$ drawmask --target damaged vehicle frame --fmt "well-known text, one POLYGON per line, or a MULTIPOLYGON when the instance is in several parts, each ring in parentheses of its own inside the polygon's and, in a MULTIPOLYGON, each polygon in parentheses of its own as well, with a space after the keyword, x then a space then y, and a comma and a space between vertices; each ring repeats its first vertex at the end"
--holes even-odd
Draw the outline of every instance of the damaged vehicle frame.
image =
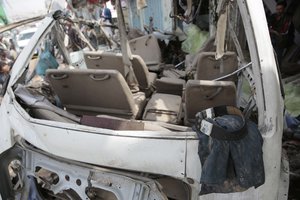
MULTIPOLYGON (((253 95, 253 100, 251 106, 258 113, 257 124, 263 137, 263 155, 265 174, 265 182, 260 187, 227 193, 216 193, 199 196, 201 189, 200 179, 201 173, 201 165, 198 153, 199 140, 196 132, 189 127, 161 123, 151 124, 152 128, 146 128, 146 122, 141 121, 137 123, 144 123, 144 130, 113 130, 72 123, 45 120, 32 117, 15 95, 16 85, 25 83, 25 75, 31 58, 35 50, 47 33, 59 26, 60 19, 52 16, 46 17, 35 34, 19 56, 15 63, 1 103, 0 116, 1 131, 0 144, 0 193, 2 199, 116 199, 129 200, 188 199, 192 200, 199 199, 287 199, 288 181, 288 164, 281 151, 281 144, 283 124, 283 96, 273 50, 270 39, 262 1, 244 0, 237 0, 236 4, 239 9, 247 40, 250 56, 250 61, 242 63, 239 76, 250 84, 253 95)), ((67 52, 61 44, 61 52, 68 59, 67 52)), ((219 1, 222 3, 231 1, 219 1)), ((238 90, 238 100, 240 94, 238 90)))

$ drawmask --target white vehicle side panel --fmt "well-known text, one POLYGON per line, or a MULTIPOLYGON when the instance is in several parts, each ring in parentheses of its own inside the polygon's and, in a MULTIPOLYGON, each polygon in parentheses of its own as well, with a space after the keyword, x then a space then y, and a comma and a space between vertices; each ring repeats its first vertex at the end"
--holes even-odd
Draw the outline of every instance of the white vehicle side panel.
MULTIPOLYGON (((1 153, 9 148, 13 145, 13 139, 10 137, 12 136, 11 132, 11 128, 10 123, 7 117, 7 116, 9 113, 10 112, 5 109, 5 105, 9 104, 8 103, 9 98, 3 98, 2 102, 0 106, 0 122, 1 126, 0 130, 1 134, 0 141, 0 153, 1 153)), ((6 97, 8 97, 7 95, 6 97)))
POLYGON ((283 100, 280 91, 280 84, 277 72, 273 49, 271 43, 264 10, 262 1, 245 0, 247 1, 238 0, 240 10, 247 10, 242 15, 242 17, 246 27, 252 26, 253 30, 249 31, 246 31, 248 41, 254 41, 254 43, 249 43, 249 47, 251 54, 252 61, 256 61, 253 72, 256 85, 262 82, 262 85, 256 88, 257 96, 257 104, 259 112, 259 128, 264 138, 263 150, 265 173, 265 177, 266 179, 265 184, 258 188, 259 190, 259 199, 269 200, 273 199, 277 199, 278 193, 277 193, 280 181, 281 149, 281 143, 283 124, 283 100), (251 17, 251 23, 247 25, 247 23, 251 17), (253 59, 257 56, 257 60, 253 59))
MULTIPOLYGON (((154 138, 147 137, 129 136, 125 134, 121 135, 114 131, 96 128, 91 129, 98 130, 97 132, 75 130, 80 125, 67 124, 56 122, 58 126, 48 125, 46 120, 34 120, 29 117, 27 113, 20 115, 19 110, 13 107, 10 117, 10 122, 15 132, 15 136, 20 136, 35 146, 51 154, 61 157, 98 165, 123 169, 136 171, 140 171, 158 174, 163 174, 173 176, 180 178, 188 177, 199 181, 201 172, 200 161, 198 154, 198 141, 193 137, 188 146, 186 144, 188 140, 185 138, 185 134, 179 138, 168 138, 152 137, 154 138), (195 162, 200 164, 190 167, 186 170, 186 155, 188 151, 189 162, 195 162), (64 124, 66 128, 58 127, 64 124), (23 119, 22 115, 26 116, 23 119)), ((17 103, 14 106, 19 107, 17 103)), ((87 126, 87 130, 91 128, 87 126)))

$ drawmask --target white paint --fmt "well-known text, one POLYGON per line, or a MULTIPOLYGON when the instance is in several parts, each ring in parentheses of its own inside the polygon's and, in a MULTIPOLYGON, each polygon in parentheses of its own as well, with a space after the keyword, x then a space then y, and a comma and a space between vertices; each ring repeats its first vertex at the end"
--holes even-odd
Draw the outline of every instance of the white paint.
MULTIPOLYGON (((0 116, 1 129, 0 150, 2 152, 13 144, 11 136, 19 136, 25 139, 37 147, 54 155, 74 160, 98 165, 167 175, 179 178, 191 177, 198 182, 201 172, 201 167, 198 155, 197 141, 192 133, 173 134, 160 132, 144 132, 139 136, 138 132, 120 132, 78 125, 32 119, 15 100, 10 87, 1 105, 0 116)), ((247 27, 247 37, 250 42, 249 46, 254 68, 253 72, 256 85, 259 114, 259 123, 265 137, 263 147, 266 176, 266 183, 257 189, 251 188, 243 193, 219 194, 213 194, 204 196, 199 199, 264 199, 269 200, 277 199, 279 189, 281 153, 281 143, 283 119, 283 101, 280 95, 279 81, 271 43, 264 13, 262 1, 244 0, 238 0, 239 5, 242 10, 244 22, 248 22, 247 27)), ((17 80, 26 66, 40 35, 54 22, 48 17, 34 36, 30 43, 21 54, 14 67, 9 85, 10 86, 17 80)))
POLYGON ((199 164, 194 165, 192 162, 187 172, 186 176, 197 180, 200 178, 201 168, 199 165, 200 161, 198 155, 197 140, 193 140, 196 136, 194 132, 194 137, 187 136, 192 139, 186 139, 186 134, 183 132, 177 140, 168 133, 162 133, 158 136, 152 135, 150 131, 145 136, 139 136, 138 132, 135 137, 128 133, 119 133, 115 131, 89 127, 65 123, 53 122, 48 123, 48 121, 42 120, 31 119, 26 112, 20 114, 22 108, 16 102, 12 105, 12 111, 10 114, 10 123, 15 131, 15 136, 20 136, 35 146, 51 154, 61 157, 102 166, 159 174, 163 174, 179 178, 185 178, 186 155, 188 151, 189 160, 199 164), (186 146, 187 141, 192 144, 187 151, 186 146), (58 127, 63 125, 64 128, 58 127))
POLYGON ((259 111, 259 128, 261 129, 264 136, 263 153, 266 180, 264 185, 258 188, 259 194, 258 199, 270 200, 277 199, 280 181, 281 147, 281 143, 283 123, 283 100, 280 93, 280 88, 275 59, 269 35, 269 32, 266 20, 262 1, 244 0, 238 0, 239 8, 243 8, 244 12, 242 17, 244 22, 247 22, 251 18, 251 23, 245 27, 249 30, 246 32, 251 56, 254 67, 253 73, 256 85, 262 83, 256 87, 257 97, 257 103, 259 111))

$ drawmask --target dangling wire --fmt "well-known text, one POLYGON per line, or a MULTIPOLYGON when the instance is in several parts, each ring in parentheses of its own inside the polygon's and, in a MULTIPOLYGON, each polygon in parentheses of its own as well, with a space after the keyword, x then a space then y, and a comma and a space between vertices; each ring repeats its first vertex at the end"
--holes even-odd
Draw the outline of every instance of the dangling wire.
POLYGON ((190 19, 187 18, 181 14, 177 15, 172 15, 171 11, 169 14, 170 19, 171 18, 176 18, 180 20, 180 21, 184 21, 185 23, 189 24, 195 19, 199 12, 201 7, 202 1, 203 0, 200 0, 196 11, 192 18, 190 19))

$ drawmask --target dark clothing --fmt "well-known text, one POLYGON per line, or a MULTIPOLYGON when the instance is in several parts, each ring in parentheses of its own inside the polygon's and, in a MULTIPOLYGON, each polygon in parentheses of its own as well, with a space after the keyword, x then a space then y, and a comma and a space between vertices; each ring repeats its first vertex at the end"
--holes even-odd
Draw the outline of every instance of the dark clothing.
MULTIPOLYGON (((261 135, 258 130, 257 125, 250 121, 246 121, 246 125, 248 133, 241 139, 237 140, 220 140, 210 137, 198 130, 196 130, 199 137, 199 145, 198 154, 199 154, 202 166, 202 172, 200 181, 202 185, 200 194, 238 192, 243 191, 253 186, 257 187, 263 184, 265 179, 262 148, 263 140, 261 135)), ((225 129, 228 131, 235 131, 241 129, 243 122, 241 117, 233 115, 225 115, 220 117, 216 117, 212 122, 212 123, 225 129)))
POLYGON ((89 39, 92 46, 96 49, 98 49, 98 42, 97 38, 96 33, 94 30, 88 30, 86 33, 87 38, 89 39))
MULTIPOLYGON (((9 66, 9 70, 2 71, 1 69, 0 76, 0 84, 3 85, 9 77, 10 76, 9 73, 11 72, 9 72, 11 69, 11 67, 12 66, 8 65, 9 66), (7 72, 4 71, 9 71, 7 72)), ((6 62, 1 61, 2 62, 4 62, 0 64, 2 65, 6 62)), ((4 65, 3 67, 5 67, 4 65)))
POLYGON ((35 69, 36 73, 37 74, 41 76, 45 76, 47 68, 48 69, 57 69, 59 65, 55 57, 51 54, 49 50, 45 50, 40 54, 39 59, 37 65, 35 69))
POLYGON ((73 51, 77 51, 82 49, 83 48, 82 41, 79 37, 77 31, 73 28, 71 27, 68 31, 68 35, 70 39, 70 47, 71 47, 73 51))
POLYGON ((0 83, 1 85, 4 84, 9 75, 7 74, 1 73, 0 71, 0 83))
POLYGON ((282 35, 288 33, 291 23, 291 17, 287 16, 289 15, 283 14, 282 16, 278 16, 278 14, 274 13, 276 14, 271 15, 269 22, 269 25, 271 29, 277 32, 282 35))
POLYGON ((110 22, 111 24, 112 22, 112 17, 111 12, 109 8, 106 7, 103 9, 102 16, 104 19, 105 22, 106 20, 110 22))
POLYGON ((291 17, 287 15, 278 16, 277 14, 273 14, 270 18, 269 22, 271 37, 274 48, 279 48, 283 49, 288 47, 288 45, 290 45, 293 40, 293 33, 294 33, 291 17))
POLYGON ((270 33, 272 43, 276 53, 279 64, 280 64, 283 58, 285 50, 289 46, 293 43, 294 33, 291 17, 285 14, 284 14, 280 16, 276 13, 272 15, 271 16, 268 21, 269 21, 270 33))

